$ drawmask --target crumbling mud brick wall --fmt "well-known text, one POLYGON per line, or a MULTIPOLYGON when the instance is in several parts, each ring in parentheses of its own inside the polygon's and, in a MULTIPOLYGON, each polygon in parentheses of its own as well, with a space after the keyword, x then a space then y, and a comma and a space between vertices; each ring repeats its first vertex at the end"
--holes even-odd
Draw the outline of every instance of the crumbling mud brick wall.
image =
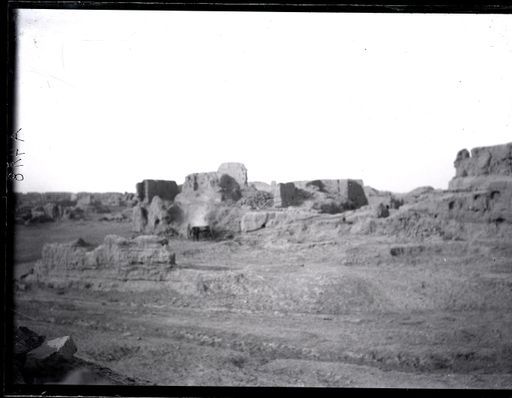
POLYGON ((161 199, 173 201, 176 196, 179 192, 179 187, 175 181, 159 180, 144 180, 141 182, 136 184, 136 189, 139 200, 150 204, 154 196, 159 196, 161 199))

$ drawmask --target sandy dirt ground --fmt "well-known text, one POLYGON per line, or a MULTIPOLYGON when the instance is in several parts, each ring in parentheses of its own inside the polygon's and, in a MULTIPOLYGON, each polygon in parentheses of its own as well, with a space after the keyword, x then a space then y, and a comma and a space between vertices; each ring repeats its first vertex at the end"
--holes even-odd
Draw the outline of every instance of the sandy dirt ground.
MULTIPOLYGON (((80 289, 57 283, 53 286, 17 286, 15 318, 17 324, 28 327, 49 338, 71 334, 78 348, 77 356, 109 368, 118 373, 157 385, 379 387, 466 388, 512 388, 512 241, 403 241, 395 237, 346 234, 333 239, 313 239, 303 242, 276 238, 273 230, 265 229, 226 241, 206 241, 170 240, 170 246, 175 250, 177 266, 170 281, 158 282, 108 282, 100 289, 80 289), (396 254, 390 254, 393 247, 406 248, 396 254)), ((68 241, 80 237, 97 245, 108 232, 130 237, 129 223, 62 222, 35 226, 20 226, 16 232, 18 260, 16 276, 28 272, 38 258, 44 242, 68 241)))

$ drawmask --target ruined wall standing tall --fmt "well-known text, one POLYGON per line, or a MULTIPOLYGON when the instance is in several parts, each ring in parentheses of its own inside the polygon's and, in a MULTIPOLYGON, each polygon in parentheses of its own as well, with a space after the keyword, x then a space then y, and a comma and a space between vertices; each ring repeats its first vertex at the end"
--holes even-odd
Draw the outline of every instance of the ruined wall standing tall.
POLYGON ((471 155, 467 149, 460 150, 457 156, 454 165, 456 169, 456 177, 480 176, 485 175, 512 175, 512 143, 507 144, 487 147, 479 147, 471 149, 471 155))
POLYGON ((231 162, 229 163, 222 163, 219 167, 217 172, 220 178, 223 175, 227 175, 233 178, 239 184, 240 188, 244 188, 248 185, 247 168, 241 163, 237 163, 231 162))
POLYGON ((219 183, 219 175, 215 172, 203 172, 199 173, 193 173, 185 177, 185 181, 182 187, 182 192, 185 196, 186 194, 205 193, 212 194, 217 192, 219 183))
POLYGON ((297 203, 299 195, 296 186, 292 182, 288 183, 281 183, 272 185, 272 191, 274 198, 274 207, 286 207, 295 205, 297 203))
POLYGON ((140 201, 144 201, 147 203, 151 203, 153 197, 158 196, 162 199, 172 201, 176 196, 179 192, 179 188, 175 181, 159 180, 144 180, 141 182, 136 184, 136 189, 137 195, 140 201))
POLYGON ((345 179, 333 179, 329 180, 298 181, 282 184, 276 184, 272 185, 272 190, 274 197, 274 205, 277 207, 300 206, 304 201, 315 201, 320 204, 329 200, 333 200, 337 203, 337 207, 340 211, 344 208, 357 208, 369 204, 363 188, 363 184, 361 180, 345 179))
POLYGON ((455 190, 460 189, 470 190, 481 189, 487 189, 498 184, 502 189, 506 186, 512 189, 512 143, 506 143, 508 144, 486 147, 478 147, 471 150, 471 153, 466 149, 459 151, 454 162, 454 166, 456 170, 456 174, 449 184, 449 189, 455 190))
POLYGON ((497 225, 512 222, 512 143, 487 147, 472 148, 471 153, 465 149, 458 152, 454 163, 456 174, 449 184, 449 189, 455 192, 447 205, 448 212, 447 217, 470 222, 490 222, 497 225))

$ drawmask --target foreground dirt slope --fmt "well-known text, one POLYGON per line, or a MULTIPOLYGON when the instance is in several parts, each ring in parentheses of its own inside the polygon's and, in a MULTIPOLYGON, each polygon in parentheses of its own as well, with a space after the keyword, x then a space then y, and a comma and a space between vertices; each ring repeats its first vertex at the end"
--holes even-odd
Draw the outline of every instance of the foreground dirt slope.
POLYGON ((17 292, 16 321, 50 337, 71 334, 81 349, 76 355, 108 367, 121 374, 163 385, 267 385, 376 387, 445 387, 512 388, 512 242, 504 240, 447 241, 436 239, 410 241, 388 236, 345 234, 322 236, 303 242, 292 237, 277 239, 274 230, 262 230, 224 242, 172 240, 168 243, 176 253, 177 264, 170 280, 156 283, 140 282, 113 283, 97 290, 78 290, 69 284, 57 282, 52 287, 34 286, 17 292))

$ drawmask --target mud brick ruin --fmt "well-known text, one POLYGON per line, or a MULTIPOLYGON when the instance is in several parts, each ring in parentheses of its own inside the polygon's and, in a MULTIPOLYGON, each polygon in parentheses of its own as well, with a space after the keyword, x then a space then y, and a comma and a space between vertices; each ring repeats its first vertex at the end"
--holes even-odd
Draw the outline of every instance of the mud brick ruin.
POLYGON ((60 283, 66 286, 73 283, 83 288, 85 284, 92 285, 104 284, 115 281, 144 280, 161 281, 167 279, 171 270, 175 264, 175 254, 169 247, 167 239, 155 236, 139 236, 133 239, 127 239, 113 235, 109 235, 104 238, 104 243, 96 247, 80 239, 65 244, 58 243, 46 244, 43 249, 41 260, 37 262, 34 271, 34 277, 39 281, 50 280, 56 285, 60 283))
POLYGON ((141 182, 136 184, 136 190, 137 196, 141 202, 144 201, 147 203, 151 203, 153 197, 157 196, 165 200, 174 200, 175 196, 179 193, 179 188, 175 181, 159 180, 150 180, 146 179, 141 182))
MULTIPOLYGON (((53 280, 60 275, 74 276, 94 280, 96 275, 112 280, 128 280, 135 278, 150 280, 165 280, 175 261, 174 253, 168 248, 166 237, 177 236, 190 239, 206 239, 227 238, 266 229, 274 230, 277 237, 283 234, 314 236, 316 231, 337 237, 341 230, 353 234, 383 234, 419 238, 437 236, 446 239, 466 239, 477 234, 486 234, 490 236, 506 236, 512 234, 512 189, 511 144, 475 149, 470 154, 467 150, 460 151, 455 159, 456 176, 450 181, 450 189, 442 191, 427 187, 421 187, 407 194, 392 194, 364 186, 362 180, 348 179, 312 180, 273 184, 267 187, 261 183, 254 185, 248 181, 245 165, 237 163, 225 163, 216 171, 189 174, 180 188, 174 181, 145 180, 137 185, 137 193, 142 200, 131 208, 133 231, 143 235, 131 240, 108 235, 103 244, 94 249, 81 240, 67 244, 48 244, 44 247, 42 259, 36 268, 36 278, 53 280), (323 215, 341 215, 329 221, 317 217, 323 215)), ((49 205, 41 210, 57 217, 58 208, 49 205)), ((94 200, 92 195, 81 200, 94 200)))
POLYGON ((490 176, 495 175, 508 176, 512 176, 512 143, 488 147, 479 147, 471 149, 471 154, 466 148, 458 152, 454 165, 456 169, 456 178, 461 178, 475 176, 490 176))
MULTIPOLYGON (((114 357, 127 369, 145 367, 154 349, 170 342, 151 363, 155 383, 167 377, 177 340, 181 351, 183 338, 210 353, 219 348, 218 361, 209 365, 213 375, 219 366, 226 367, 226 348, 236 353, 231 362, 238 383, 241 369, 246 375, 258 372, 260 361, 248 368, 255 351, 271 361, 278 357, 279 369, 295 369, 296 356, 314 367, 297 369, 298 378, 317 373, 317 364, 334 363, 333 358, 344 366, 348 353, 365 367, 356 369, 351 375, 366 375, 370 367, 397 366, 397 374, 420 375, 438 383, 442 374, 450 387, 456 374, 464 387, 468 377, 488 375, 490 387, 500 378, 502 386, 509 386, 512 353, 510 349, 512 222, 512 143, 460 151, 454 160, 455 172, 447 190, 421 186, 405 194, 380 191, 356 179, 320 179, 270 184, 248 181, 245 165, 227 162, 214 171, 188 174, 180 187, 173 181, 145 180, 137 185, 137 194, 76 195, 72 209, 78 213, 96 209, 98 202, 124 206, 133 224, 119 230, 131 238, 109 235, 97 246, 80 239, 66 243, 43 243, 41 258, 15 281, 19 297, 29 294, 28 299, 19 301, 30 316, 37 316, 37 327, 53 316, 60 329, 81 321, 69 308, 65 292, 75 290, 80 298, 74 305, 85 310, 88 332, 108 354, 89 348, 99 359, 114 357), (269 343, 269 336, 275 336, 274 324, 293 331, 283 344, 269 343), (53 297, 51 306, 38 303, 39 288, 47 289, 53 297), (233 333, 233 327, 251 315, 252 320, 241 328, 248 332, 233 333), (282 368, 281 362, 289 358, 293 348, 293 367, 282 368), (310 351, 311 329, 318 345, 310 351), (219 313, 227 321, 225 329, 219 326, 219 313), (100 292, 96 309, 91 311, 96 292, 100 292), (341 332, 359 339, 338 339, 341 332), (143 345, 152 348, 138 353, 141 338, 143 345), (290 325, 287 313, 298 319, 290 325), (58 320, 53 309, 61 305, 58 320), (110 319, 122 313, 118 323, 110 319)), ((30 383, 53 366, 40 352, 60 353, 74 364, 76 360, 68 331, 45 345, 39 335, 19 328, 20 354, 17 370, 20 382, 30 383), (36 373, 29 358, 37 360, 36 373)), ((171 369, 181 369, 184 357, 191 367, 174 381, 189 381, 189 375, 206 356, 195 347, 181 354, 171 369)), ((59 218, 63 202, 44 203, 39 196, 33 203, 33 218, 59 218)), ((259 374, 266 383, 277 372, 264 368, 259 374)))
POLYGON ((327 213, 338 213, 350 209, 355 209, 368 204, 368 200, 364 191, 362 180, 340 179, 338 180, 323 180, 299 181, 273 185, 274 206, 278 207, 299 206, 311 199, 315 202, 313 208, 320 210, 327 213))
MULTIPOLYGON (((356 209, 368 204, 361 180, 348 179, 303 181, 275 184, 271 186, 260 183, 252 184, 248 180, 246 167, 240 163, 222 163, 217 171, 194 173, 187 175, 179 193, 173 196, 154 195, 149 202, 147 194, 141 203, 134 208, 133 217, 134 231, 148 233, 170 233, 188 237, 190 228, 199 227, 209 227, 221 234, 227 232, 237 233, 246 229, 241 227, 241 218, 249 210, 272 208, 277 210, 292 207, 307 209, 315 212, 335 214, 351 209, 356 209), (223 217, 222 213, 229 213, 228 217, 223 217)), ((138 192, 143 188, 140 182, 137 186, 138 192)))

